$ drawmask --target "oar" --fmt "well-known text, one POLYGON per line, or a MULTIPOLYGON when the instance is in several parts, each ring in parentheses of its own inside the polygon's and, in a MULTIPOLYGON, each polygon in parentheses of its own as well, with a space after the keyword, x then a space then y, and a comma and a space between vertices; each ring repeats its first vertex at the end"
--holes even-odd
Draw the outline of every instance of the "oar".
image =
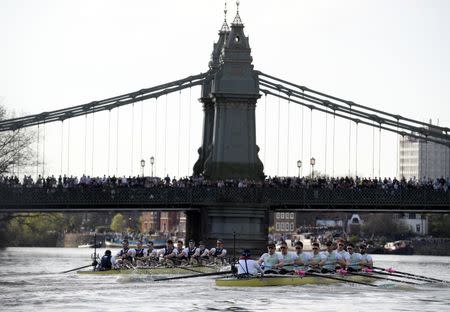
POLYGON ((398 277, 408 279, 420 281, 425 282, 437 282, 427 278, 417 277, 408 276, 400 274, 383 272, 384 271, 375 271, 374 269, 373 273, 381 275, 398 277))
POLYGON ((408 284, 415 285, 422 285, 419 283, 412 282, 400 280, 389 278, 372 275, 365 273, 351 272, 347 271, 345 274, 361 276, 367 277, 375 279, 387 280, 396 282, 408 284))
POLYGON ((65 271, 59 273, 61 274, 70 272, 78 270, 85 268, 90 267, 93 265, 91 264, 88 265, 80 267, 65 271))
POLYGON ((438 279, 433 278, 425 276, 398 271, 391 268, 387 269, 379 267, 372 267, 375 269, 381 270, 390 273, 395 273, 404 275, 414 277, 425 279, 431 281, 445 283, 450 283, 449 281, 438 279))
POLYGON ((379 286, 367 283, 357 281, 353 281, 342 278, 337 277, 328 275, 324 275, 317 273, 309 272, 305 272, 305 275, 310 276, 314 276, 323 278, 328 279, 336 280, 345 282, 350 283, 360 284, 362 285, 374 287, 378 287, 379 286))
POLYGON ((216 272, 199 274, 191 275, 179 276, 175 277, 163 278, 156 279, 153 281, 162 281, 173 280, 182 279, 199 277, 210 276, 223 275, 232 273, 232 271, 224 271, 222 272, 216 272))

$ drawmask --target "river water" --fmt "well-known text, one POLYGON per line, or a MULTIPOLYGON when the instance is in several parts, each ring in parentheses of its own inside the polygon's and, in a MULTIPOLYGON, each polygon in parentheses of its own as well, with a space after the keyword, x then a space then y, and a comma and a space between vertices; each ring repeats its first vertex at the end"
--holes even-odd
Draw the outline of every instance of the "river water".
MULTIPOLYGON (((450 311, 450 287, 439 284, 428 284, 413 286, 385 281, 378 281, 379 288, 368 287, 363 285, 341 284, 330 286, 294 286, 251 288, 231 288, 215 286, 213 277, 207 277, 160 282, 154 282, 151 276, 136 275, 120 276, 100 276, 78 275, 74 272, 62 274, 58 272, 86 265, 91 262, 89 254, 94 250, 70 248, 8 248, 0 252, 0 299, 2 311, 31 311, 36 308, 40 311, 143 311, 207 311, 291 311, 295 310, 326 311, 450 311)), ((381 267, 393 267, 398 270, 424 275, 436 278, 450 280, 450 257, 402 256, 374 255, 375 265, 381 267)))

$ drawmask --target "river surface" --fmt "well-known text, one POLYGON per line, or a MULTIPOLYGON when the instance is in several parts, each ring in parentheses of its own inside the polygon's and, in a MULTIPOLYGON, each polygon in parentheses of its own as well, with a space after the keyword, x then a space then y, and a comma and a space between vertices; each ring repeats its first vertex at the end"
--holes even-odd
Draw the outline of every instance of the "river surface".
MULTIPOLYGON (((205 277, 173 281, 155 282, 152 276, 137 275, 109 276, 99 276, 79 275, 74 272, 62 274, 58 272, 82 266, 91 263, 90 254, 94 250, 69 248, 8 248, 0 252, 0 295, 1 311, 32 311, 36 308, 40 311, 134 311, 226 311, 292 311, 297 310, 322 311, 450 311, 450 287, 442 284, 427 284, 415 286, 384 281, 377 281, 378 288, 346 283, 330 286, 294 286, 251 288, 231 288, 215 286, 213 277, 205 277)), ((419 274, 450 281, 450 257, 374 255, 375 265, 381 267, 393 267, 398 270, 419 274)))

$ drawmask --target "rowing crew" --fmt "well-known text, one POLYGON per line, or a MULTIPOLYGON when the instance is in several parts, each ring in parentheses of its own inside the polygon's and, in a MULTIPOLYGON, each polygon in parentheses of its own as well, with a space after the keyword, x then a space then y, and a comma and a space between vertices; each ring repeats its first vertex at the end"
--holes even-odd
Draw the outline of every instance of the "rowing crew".
POLYGON ((183 247, 183 241, 178 240, 175 247, 173 240, 168 239, 165 247, 160 249, 156 249, 151 241, 147 245, 146 250, 140 240, 137 244, 137 247, 133 249, 129 247, 129 243, 126 239, 122 243, 122 248, 114 257, 110 250, 106 250, 104 255, 101 259, 97 269, 104 270, 126 268, 164 266, 168 267, 172 267, 180 265, 206 265, 213 264, 222 265, 225 263, 227 251, 222 240, 218 239, 215 247, 208 250, 204 242, 200 241, 197 248, 195 241, 190 240, 188 247, 183 247))
POLYGON ((268 252, 263 254, 258 261, 250 260, 250 251, 245 249, 239 260, 238 265, 238 275, 254 275, 260 273, 268 273, 283 274, 292 273, 296 270, 301 270, 325 273, 329 272, 333 272, 337 269, 346 269, 350 271, 359 271, 365 268, 373 268, 373 261, 371 256, 366 253, 366 244, 359 245, 360 252, 355 252, 355 245, 348 243, 345 251, 344 246, 344 241, 339 241, 335 250, 332 242, 327 242, 325 251, 321 252, 320 247, 318 243, 312 243, 312 253, 303 252, 303 243, 299 241, 295 245, 295 252, 289 252, 287 244, 282 242, 280 248, 281 252, 276 252, 274 243, 270 242, 267 246, 268 252))

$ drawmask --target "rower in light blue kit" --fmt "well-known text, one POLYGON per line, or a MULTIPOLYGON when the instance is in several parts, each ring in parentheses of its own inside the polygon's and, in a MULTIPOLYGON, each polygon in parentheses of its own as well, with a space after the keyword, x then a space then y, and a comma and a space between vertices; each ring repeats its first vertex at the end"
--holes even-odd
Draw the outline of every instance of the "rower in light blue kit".
POLYGON ((295 260, 297 259, 297 255, 295 253, 291 252, 288 251, 288 247, 286 242, 284 241, 280 244, 280 248, 281 252, 280 254, 283 261, 284 262, 275 265, 279 270, 280 275, 281 274, 285 274, 293 272, 295 260))
POLYGON ((312 256, 310 253, 306 252, 303 251, 303 243, 300 241, 296 241, 295 246, 296 257, 294 264, 294 269, 297 270, 306 270, 312 258, 312 256))
POLYGON ((371 256, 367 254, 367 248, 366 244, 362 243, 359 248, 360 248, 360 253, 364 262, 364 267, 371 269, 373 268, 373 260, 371 256))
POLYGON ((339 253, 336 252, 333 247, 333 243, 329 240, 326 244, 327 248, 322 254, 323 258, 319 264, 321 268, 321 273, 335 272, 336 268, 336 266, 340 263, 342 258, 339 253))
POLYGON ((348 271, 360 271, 365 262, 361 254, 354 251, 354 245, 350 242, 347 246, 347 252, 349 253, 349 257, 347 261, 347 267, 348 271))
POLYGON ((275 252, 275 247, 276 249, 275 243, 271 242, 269 242, 267 246, 268 250, 268 252, 263 254, 258 261, 258 263, 263 269, 265 273, 278 273, 277 266, 280 265, 284 265, 284 263, 283 259, 280 254, 279 254, 275 252))

